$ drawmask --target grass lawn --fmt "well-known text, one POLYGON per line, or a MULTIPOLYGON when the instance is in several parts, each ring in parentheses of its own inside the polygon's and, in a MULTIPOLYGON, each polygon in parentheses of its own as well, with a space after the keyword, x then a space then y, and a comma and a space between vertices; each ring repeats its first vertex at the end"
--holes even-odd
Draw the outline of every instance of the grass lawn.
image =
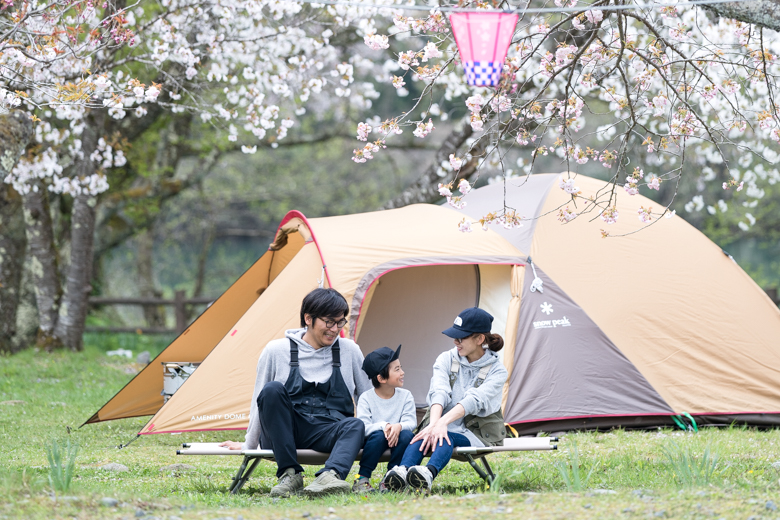
MULTIPOLYGON (((164 347, 165 341, 133 336, 113 337, 92 335, 83 353, 27 351, 11 357, 0 357, 0 519, 7 518, 218 519, 396 519, 411 520, 505 518, 780 518, 780 432, 742 428, 706 429, 696 434, 670 430, 567 434, 561 437, 558 451, 494 456, 490 459, 500 481, 488 490, 468 465, 452 462, 435 482, 433 496, 398 495, 340 496, 314 500, 299 498, 272 500, 266 495, 275 481, 275 466, 263 462, 239 495, 227 495, 227 487, 240 462, 240 457, 176 457, 175 450, 183 442, 242 440, 243 432, 143 436, 122 450, 116 446, 131 440, 149 418, 129 419, 78 427, 123 386, 141 367, 128 359, 106 356, 105 351, 121 347, 135 351, 150 350, 153 356, 164 347), (54 440, 61 446, 78 444, 73 481, 67 491, 54 493, 49 480, 50 468, 45 448, 54 440), (123 464, 129 471, 116 473, 100 468, 109 463, 123 464), (164 469, 176 463, 192 465, 194 469, 164 469)), ((316 468, 307 468, 307 484, 316 468)))

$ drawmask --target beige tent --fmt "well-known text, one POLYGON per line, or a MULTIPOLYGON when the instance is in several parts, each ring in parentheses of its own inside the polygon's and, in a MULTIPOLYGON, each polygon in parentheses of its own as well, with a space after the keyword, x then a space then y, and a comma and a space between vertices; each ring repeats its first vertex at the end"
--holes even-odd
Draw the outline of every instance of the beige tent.
MULTIPOLYGON (((461 233, 457 228, 464 216, 477 218, 501 204, 503 185, 487 186, 469 194, 462 213, 445 206, 419 205, 388 211, 307 220, 300 212, 290 212, 284 219, 268 252, 156 359, 87 422, 155 414, 140 434, 210 430, 244 430, 247 425, 257 359, 265 343, 298 326, 301 298, 319 284, 339 290, 352 306, 345 333, 357 341, 365 353, 385 345, 405 344, 402 362, 407 373, 405 385, 423 407, 434 358, 452 343, 440 333, 463 308, 478 305, 495 316, 494 331, 505 335, 503 361, 510 373, 504 396, 505 418, 522 432, 615 426, 637 427, 672 424, 672 416, 688 412, 700 423, 725 424, 735 421, 764 425, 780 423, 780 311, 732 259, 678 216, 662 220, 638 233, 619 238, 601 239, 602 220, 582 217, 563 225, 556 219, 557 209, 571 200, 558 186, 558 175, 547 174, 507 186, 507 203, 529 220, 522 228, 461 233), (204 362, 163 407, 161 361, 204 362)), ((609 227, 612 234, 625 234, 643 226, 634 216, 638 207, 654 204, 641 196, 618 196, 619 223, 609 227)), ((603 188, 603 182, 578 175, 576 182, 586 197, 603 188)))

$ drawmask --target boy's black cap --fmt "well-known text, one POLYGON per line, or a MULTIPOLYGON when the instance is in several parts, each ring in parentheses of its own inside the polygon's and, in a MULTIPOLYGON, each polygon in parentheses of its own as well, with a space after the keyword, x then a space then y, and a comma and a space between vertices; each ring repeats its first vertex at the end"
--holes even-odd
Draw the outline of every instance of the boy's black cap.
POLYGON ((399 357, 401 348, 400 344, 395 351, 388 347, 382 347, 368 354, 365 358, 362 367, 363 371, 372 379, 378 375, 384 368, 399 357))
POLYGON ((489 334, 491 331, 493 316, 481 309, 476 307, 472 307, 461 312, 455 320, 453 326, 443 331, 443 334, 455 339, 462 339, 476 333, 482 333, 489 334))

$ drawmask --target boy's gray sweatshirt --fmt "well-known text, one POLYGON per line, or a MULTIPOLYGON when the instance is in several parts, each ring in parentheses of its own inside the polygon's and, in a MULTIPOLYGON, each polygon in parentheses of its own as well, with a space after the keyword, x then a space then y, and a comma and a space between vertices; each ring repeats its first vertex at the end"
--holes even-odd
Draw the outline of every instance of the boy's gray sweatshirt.
MULTIPOLYGON (((433 374, 427 399, 428 405, 438 404, 443 407, 443 416, 459 403, 463 406, 466 415, 487 416, 499 410, 502 402, 503 388, 508 376, 508 372, 495 353, 487 349, 482 357, 473 363, 458 355, 457 348, 453 348, 439 355, 434 363, 433 374), (449 378, 453 356, 460 362, 460 369, 453 387, 450 387, 449 378), (474 387, 480 369, 487 365, 492 365, 484 381, 478 388, 474 387)), ((460 418, 448 425, 448 431, 465 435, 470 441, 471 445, 480 447, 485 445, 465 426, 464 419, 460 418)))
MULTIPOLYGON (((303 379, 311 382, 324 383, 332 376, 332 347, 328 346, 316 349, 301 339, 307 328, 286 330, 285 338, 274 340, 268 343, 262 352, 258 361, 256 381, 250 406, 249 423, 242 449, 255 449, 259 446, 260 432, 260 423, 257 402, 257 397, 266 383, 273 381, 285 383, 290 372, 290 338, 299 346, 299 370, 303 379)), ((362 369, 363 355, 358 345, 349 339, 339 338, 342 377, 355 403, 362 393, 373 388, 368 377, 362 369)))
POLYGON ((357 417, 365 423, 365 435, 367 436, 376 431, 383 430, 386 424, 402 424, 402 430, 413 430, 416 426, 416 410, 414 400, 410 391, 400 388, 396 388, 393 397, 389 399, 384 399, 377 395, 373 388, 361 394, 358 402, 357 417))

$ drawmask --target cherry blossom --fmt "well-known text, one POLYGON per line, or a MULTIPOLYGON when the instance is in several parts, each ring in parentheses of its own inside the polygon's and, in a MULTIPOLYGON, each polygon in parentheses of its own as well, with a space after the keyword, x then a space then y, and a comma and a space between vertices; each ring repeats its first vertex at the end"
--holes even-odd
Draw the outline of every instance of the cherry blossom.
POLYGON ((450 154, 449 159, 449 163, 453 170, 456 171, 460 170, 461 167, 463 162, 460 158, 456 157, 454 154, 450 154))
POLYGON ((615 206, 611 206, 601 212, 600 216, 605 223, 609 224, 613 224, 617 222, 619 214, 617 209, 615 206))

